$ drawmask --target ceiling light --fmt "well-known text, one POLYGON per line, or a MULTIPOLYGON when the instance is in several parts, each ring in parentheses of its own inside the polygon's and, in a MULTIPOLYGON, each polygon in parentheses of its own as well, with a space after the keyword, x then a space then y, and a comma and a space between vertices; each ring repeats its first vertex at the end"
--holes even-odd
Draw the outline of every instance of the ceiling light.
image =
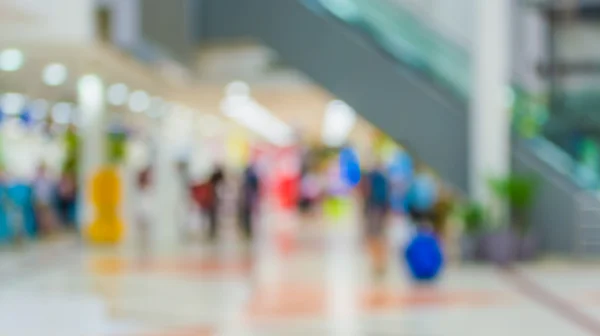
POLYGON ((46 119, 48 112, 48 107, 49 105, 47 101, 43 99, 37 99, 30 104, 31 114, 32 119, 38 121, 46 119))
POLYGON ((22 112, 25 105, 26 101, 25 97, 21 94, 15 93, 7 93, 2 96, 1 106, 4 113, 8 115, 17 115, 22 112))
POLYGON ((248 84, 244 82, 240 81, 234 81, 226 86, 225 92, 228 97, 235 97, 233 96, 242 97, 248 97, 250 94, 250 89, 248 84))
POLYGON ((284 146, 292 144, 295 138, 293 129, 282 121, 272 115, 272 113, 252 99, 242 100, 227 98, 221 104, 222 111, 225 115, 265 138, 272 143, 279 146, 284 146))
POLYGON ((85 110, 87 110, 91 108, 95 110, 102 106, 104 100, 103 95, 103 84, 101 79, 97 75, 89 74, 91 75, 86 75, 81 78, 78 83, 78 88, 79 102, 80 106, 84 106, 85 110))
POLYGON ((324 144, 331 147, 338 147, 343 145, 347 141, 348 137, 355 125, 357 119, 356 112, 344 102, 337 100, 329 103, 326 110, 323 124, 322 137, 324 144))
POLYGON ((68 75, 68 71, 65 65, 58 63, 53 63, 45 67, 43 71, 42 78, 44 83, 49 86, 58 86, 64 83, 67 79, 68 75))
POLYGON ((107 92, 107 96, 108 102, 112 105, 117 106, 121 106, 126 104, 128 99, 129 93, 129 89, 126 85, 122 83, 117 83, 119 84, 114 84, 109 87, 107 92))
POLYGON ((54 105, 51 112, 52 118, 54 122, 61 125, 65 125, 70 123, 72 111, 72 107, 71 104, 65 102, 61 102, 54 105))
POLYGON ((150 96, 144 91, 139 90, 132 93, 129 98, 129 107, 133 112, 140 113, 146 110, 150 107, 150 96))
POLYGON ((0 53, 0 70, 10 72, 19 70, 22 66, 24 62, 24 58, 23 54, 20 50, 16 49, 6 49, 0 53))

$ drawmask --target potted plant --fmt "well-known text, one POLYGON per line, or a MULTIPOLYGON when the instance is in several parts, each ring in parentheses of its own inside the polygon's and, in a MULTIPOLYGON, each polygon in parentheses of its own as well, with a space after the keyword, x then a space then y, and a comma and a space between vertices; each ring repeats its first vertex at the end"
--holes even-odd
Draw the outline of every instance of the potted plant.
POLYGON ((461 240, 461 257, 466 260, 471 260, 477 258, 478 242, 486 224, 487 217, 485 208, 480 203, 474 202, 468 202, 468 203, 459 208, 458 215, 463 225, 461 240))
POLYGON ((536 181, 530 176, 512 174, 506 177, 492 180, 490 184, 492 191, 501 204, 506 210, 507 216, 501 219, 503 228, 502 232, 507 235, 508 239, 513 240, 508 245, 513 252, 512 257, 517 257, 520 259, 530 259, 535 255, 536 249, 535 237, 531 233, 529 215, 531 207, 535 199, 536 181))

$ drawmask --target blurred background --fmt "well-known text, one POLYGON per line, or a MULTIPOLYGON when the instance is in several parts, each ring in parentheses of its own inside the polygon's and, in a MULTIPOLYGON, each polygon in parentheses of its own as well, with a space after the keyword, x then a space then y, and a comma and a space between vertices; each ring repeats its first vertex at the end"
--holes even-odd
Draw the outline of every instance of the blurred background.
POLYGON ((0 334, 81 336, 334 335, 600 335, 600 172, 600 65, 600 0, 0 0, 0 334))

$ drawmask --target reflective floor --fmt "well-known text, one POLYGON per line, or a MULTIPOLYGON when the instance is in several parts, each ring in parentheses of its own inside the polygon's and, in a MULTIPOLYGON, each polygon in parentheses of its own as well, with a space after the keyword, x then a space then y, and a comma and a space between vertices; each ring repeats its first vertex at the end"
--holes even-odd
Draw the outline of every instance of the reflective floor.
POLYGON ((0 251, 0 335, 39 336, 190 336, 223 335, 394 335, 420 336, 453 335, 600 335, 600 268, 589 265, 560 262, 546 262, 504 270, 488 266, 449 265, 438 282, 427 287, 411 283, 404 271, 402 261, 391 255, 387 274, 381 278, 374 277, 357 227, 350 219, 334 224, 315 220, 300 220, 292 215, 277 214, 260 220, 254 242, 240 242, 233 224, 224 223, 219 243, 211 244, 189 233, 190 238, 173 241, 153 238, 145 249, 133 236, 119 248, 88 247, 73 236, 0 251))

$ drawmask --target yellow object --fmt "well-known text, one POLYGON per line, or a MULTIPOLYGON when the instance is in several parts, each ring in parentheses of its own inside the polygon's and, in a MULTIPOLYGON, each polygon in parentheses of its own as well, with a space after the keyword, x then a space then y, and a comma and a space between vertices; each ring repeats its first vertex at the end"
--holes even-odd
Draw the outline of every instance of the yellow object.
POLYGON ((229 137, 227 143, 227 153, 228 159, 231 164, 236 167, 243 167, 247 162, 249 158, 250 153, 249 148, 249 144, 246 138, 241 134, 234 134, 229 137))
POLYGON ((404 151, 403 147, 398 144, 388 136, 383 133, 379 132, 375 134, 374 144, 375 152, 385 163, 390 163, 393 158, 398 151, 404 151))
POLYGON ((95 211, 93 221, 88 225, 87 234, 88 239, 93 243, 102 244, 114 244, 120 242, 124 233, 124 223, 120 217, 119 210, 122 196, 121 193, 121 182, 119 174, 116 167, 109 166, 101 168, 91 180, 90 191, 90 198, 95 211))
POLYGON ((337 222, 347 218, 351 212, 351 203, 346 197, 330 197, 324 200, 323 207, 324 214, 326 218, 332 221, 337 222))

